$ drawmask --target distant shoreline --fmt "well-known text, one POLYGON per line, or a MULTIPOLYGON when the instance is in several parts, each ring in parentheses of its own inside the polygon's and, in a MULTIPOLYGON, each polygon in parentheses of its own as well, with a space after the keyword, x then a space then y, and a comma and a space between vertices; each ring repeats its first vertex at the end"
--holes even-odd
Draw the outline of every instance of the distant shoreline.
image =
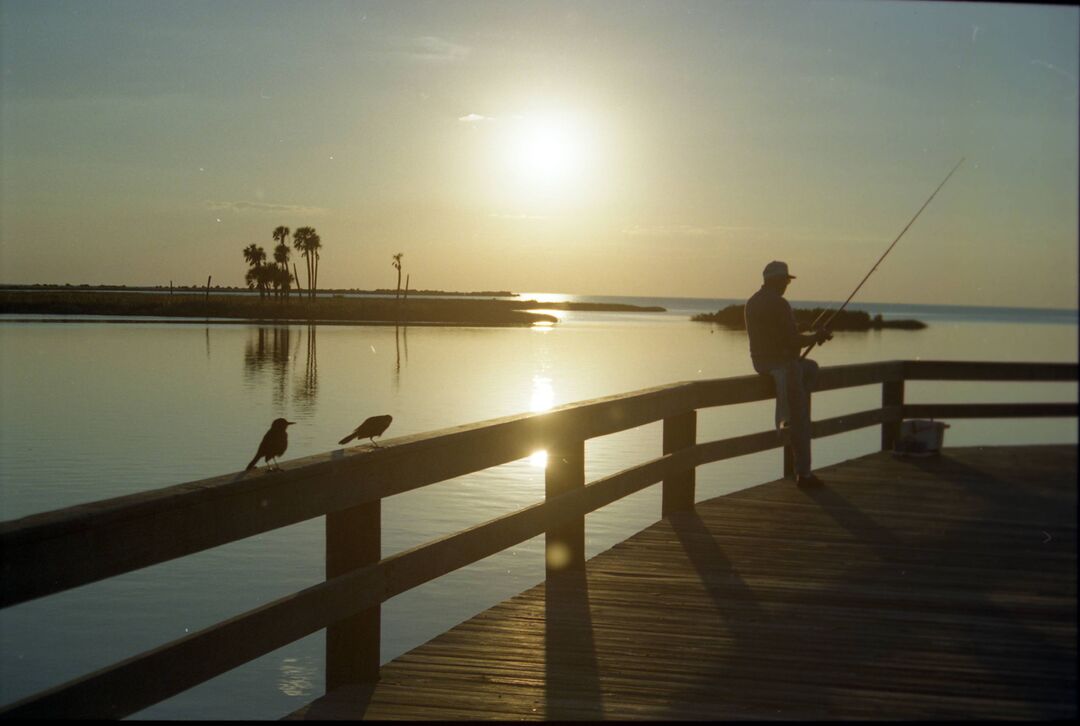
MULTIPOLYGON (((148 286, 69 284, 38 284, 8 284, 0 285, 0 291, 68 291, 72 292, 87 291, 167 293, 196 294, 205 294, 207 290, 206 286, 148 286)), ((519 297, 521 294, 508 291, 478 291, 470 292, 431 290, 408 290, 408 296, 500 297, 519 297)), ((399 291, 392 289, 365 290, 356 288, 320 288, 315 291, 317 296, 350 294, 375 296, 396 295, 399 291)), ((213 286, 209 288, 211 294, 218 293, 242 293, 246 295, 255 294, 247 287, 213 286)), ((297 290, 293 289, 293 295, 297 294, 297 290)))
POLYGON ((402 322, 373 320, 367 321, 322 319, 242 318, 156 317, 152 316, 132 317, 120 317, 113 315, 95 315, 87 314, 77 317, 58 315, 43 317, 12 318, 0 319, 3 323, 76 323, 149 324, 157 323, 172 324, 222 325, 297 325, 370 326, 379 327, 402 326, 426 327, 505 327, 529 325, 533 323, 512 324, 480 321, 467 323, 457 322, 412 321, 402 322))
MULTIPOLYGON (((897 320, 886 320, 879 314, 872 317, 867 312, 855 310, 844 310, 834 314, 828 328, 833 331, 854 331, 877 330, 888 328, 912 330, 926 329, 926 323, 915 319, 897 320)), ((744 305, 730 305, 714 313, 701 314, 692 316, 692 321, 716 323, 732 329, 745 330, 744 305)), ((825 313, 823 319, 827 319, 833 314, 822 307, 809 309, 793 308, 797 326, 802 330, 809 330, 817 319, 825 313)))
POLYGON ((533 311, 541 309, 608 311, 661 312, 663 308, 618 304, 486 299, 465 297, 412 299, 398 301, 391 297, 362 297, 324 296, 310 299, 294 293, 289 299, 227 294, 190 290, 174 293, 156 291, 133 295, 123 291, 77 288, 14 290, 4 286, 0 291, 0 314, 41 316, 37 321, 73 321, 84 316, 109 316, 113 318, 155 318, 157 322, 193 322, 216 323, 244 322, 267 324, 402 325, 529 326, 539 323, 556 324, 558 317, 533 311))

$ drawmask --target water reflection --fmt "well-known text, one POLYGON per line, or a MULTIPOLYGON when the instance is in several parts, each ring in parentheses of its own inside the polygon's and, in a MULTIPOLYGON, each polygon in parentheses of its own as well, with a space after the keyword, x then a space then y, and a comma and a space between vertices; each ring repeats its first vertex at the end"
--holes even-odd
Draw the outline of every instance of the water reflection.
POLYGON ((287 395, 292 382, 291 399, 305 413, 311 413, 314 409, 318 385, 317 358, 317 325, 307 325, 306 336, 287 326, 261 326, 252 329, 245 344, 243 361, 245 380, 248 384, 254 384, 264 374, 269 373, 272 380, 271 393, 275 407, 282 408, 287 402, 287 395), (297 372, 296 380, 291 380, 290 368, 299 360, 300 337, 305 337, 306 351, 303 370, 297 372))
POLYGON ((542 412, 551 409, 554 401, 554 395, 551 378, 546 376, 534 375, 533 380, 533 387, 530 405, 530 411, 535 412, 542 412))
MULTIPOLYGON (((319 384, 318 348, 318 325, 288 326, 258 326, 249 328, 243 350, 243 372, 245 385, 250 388, 269 389, 274 407, 284 412, 291 405, 295 406, 297 415, 312 415, 316 409, 319 384)), ((400 390, 402 369, 408 365, 409 357, 408 326, 395 326, 395 358, 390 381, 395 390, 400 390)), ((326 344, 332 345, 345 339, 360 341, 375 355, 387 349, 382 346, 377 350, 372 340, 384 340, 382 329, 358 328, 344 336, 339 329, 324 334, 331 336, 326 344)), ((553 397, 550 390, 550 379, 546 379, 548 388, 546 395, 542 392, 537 404, 550 408, 553 397)))
POLYGON ((300 659, 291 657, 283 659, 280 665, 280 670, 278 682, 278 688, 284 695, 297 697, 302 696, 310 696, 316 692, 315 683, 319 675, 319 669, 311 657, 300 659))
POLYGON ((403 326, 395 326, 395 343, 396 353, 394 375, 394 384, 395 390, 400 390, 400 381, 401 359, 402 345, 404 345, 405 359, 407 365, 408 359, 408 325, 403 326))
POLYGON ((302 378, 294 387, 294 401, 300 411, 306 414, 312 414, 315 406, 318 381, 317 370, 317 353, 316 348, 317 338, 316 334, 317 326, 308 324, 306 340, 307 344, 305 365, 302 378))

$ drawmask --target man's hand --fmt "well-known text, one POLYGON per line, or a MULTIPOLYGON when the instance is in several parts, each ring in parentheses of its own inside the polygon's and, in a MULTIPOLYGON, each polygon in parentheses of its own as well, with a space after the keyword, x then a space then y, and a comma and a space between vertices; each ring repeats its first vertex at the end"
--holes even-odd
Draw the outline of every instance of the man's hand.
POLYGON ((832 334, 830 330, 826 327, 819 330, 814 331, 816 338, 816 344, 820 345, 827 341, 832 339, 832 334))

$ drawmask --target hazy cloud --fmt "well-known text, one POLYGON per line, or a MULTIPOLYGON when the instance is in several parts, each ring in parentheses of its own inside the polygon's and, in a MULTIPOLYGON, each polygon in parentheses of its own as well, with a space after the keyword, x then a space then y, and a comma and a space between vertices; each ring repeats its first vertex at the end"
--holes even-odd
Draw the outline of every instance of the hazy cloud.
POLYGON ((399 55, 411 60, 430 63, 448 63, 462 60, 470 54, 471 48, 434 36, 421 36, 410 38, 395 38, 391 40, 392 53, 399 55))
POLYGON ((549 217, 540 215, 516 214, 492 213, 488 216, 495 219, 518 220, 544 220, 549 217))
POLYGON ((715 226, 703 227, 683 224, 684 225, 634 226, 622 229, 623 234, 630 236, 647 237, 706 237, 743 229, 736 227, 715 226))
POLYGON ((485 116, 479 114, 471 113, 465 116, 459 117, 458 120, 467 123, 476 123, 488 121, 496 121, 495 117, 485 116))
POLYGON ((759 226, 732 226, 722 225, 702 226, 683 224, 640 226, 631 226, 623 229, 622 233, 628 237, 671 239, 723 239, 727 242, 748 241, 791 242, 826 241, 841 243, 874 241, 877 235, 853 235, 830 230, 772 228, 759 226))
POLYGON ((1071 73, 1051 63, 1037 59, 1032 59, 1030 63, 1056 72, 1076 83, 1077 78, 1071 73))
POLYGON ((207 207, 216 211, 224 210, 237 212, 246 211, 280 213, 290 213, 319 214, 325 212, 325 208, 297 205, 277 204, 243 201, 207 201, 207 207))

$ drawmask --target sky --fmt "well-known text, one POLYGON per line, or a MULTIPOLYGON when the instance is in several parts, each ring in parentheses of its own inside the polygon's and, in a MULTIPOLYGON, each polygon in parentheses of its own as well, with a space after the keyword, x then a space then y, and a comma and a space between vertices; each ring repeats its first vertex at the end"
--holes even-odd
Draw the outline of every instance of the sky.
POLYGON ((1076 308, 1078 273, 1078 10, 1077 6, 851 0, 657 1, 364 2, 0 0, 0 282, 149 285, 244 285, 243 247, 255 243, 272 252, 274 227, 314 226, 322 239, 319 287, 371 289, 396 285, 391 256, 399 251, 412 289, 541 291, 581 294, 737 298, 752 295, 769 260, 786 260, 795 276, 789 299, 844 300, 961 157, 966 160, 858 294, 862 301, 1076 308))

